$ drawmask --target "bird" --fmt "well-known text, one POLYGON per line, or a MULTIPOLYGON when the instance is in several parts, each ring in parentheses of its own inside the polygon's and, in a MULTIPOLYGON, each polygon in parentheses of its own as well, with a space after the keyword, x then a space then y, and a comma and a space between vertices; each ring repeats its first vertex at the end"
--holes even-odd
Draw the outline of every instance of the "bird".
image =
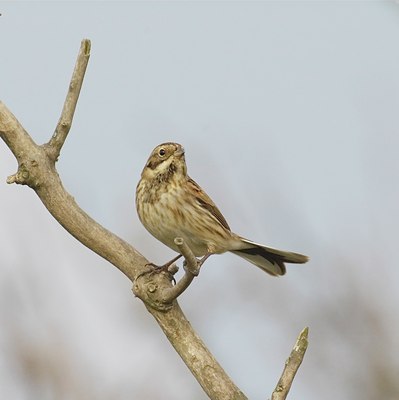
MULTIPOLYGON (((257 243, 242 237, 232 232, 226 220, 215 204, 202 188, 188 175, 184 147, 177 143, 167 142, 156 146, 150 155, 142 171, 141 176, 136 188, 136 207, 139 219, 150 234, 170 248, 179 253, 179 249, 174 240, 178 237, 183 239, 196 257, 200 257, 199 266, 211 255, 229 252, 241 257, 273 276, 285 275, 286 270, 285 263, 296 263, 300 264, 308 262, 308 257, 302 254, 280 250, 257 243)), ((160 268, 166 271, 168 267, 183 255, 180 254, 160 268)))

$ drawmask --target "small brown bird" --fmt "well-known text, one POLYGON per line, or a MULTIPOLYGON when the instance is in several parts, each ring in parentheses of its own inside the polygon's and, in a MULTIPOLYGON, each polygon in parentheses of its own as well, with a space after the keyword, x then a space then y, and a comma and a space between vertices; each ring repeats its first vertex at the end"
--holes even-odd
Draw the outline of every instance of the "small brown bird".
MULTIPOLYGON (((141 177, 136 189, 136 206, 139 218, 146 229, 156 238, 175 251, 180 252, 173 240, 177 237, 181 237, 190 248, 196 257, 202 257, 200 263, 213 254, 219 254, 229 251, 243 258, 272 275, 283 275, 286 271, 284 263, 304 263, 308 261, 308 257, 301 254, 283 251, 261 245, 241 237, 231 231, 229 226, 222 214, 207 194, 203 191, 199 185, 188 176, 183 147, 179 144, 169 142, 157 146, 152 152, 142 172, 141 177)), ((180 255, 164 266, 169 266, 181 256, 180 255)))

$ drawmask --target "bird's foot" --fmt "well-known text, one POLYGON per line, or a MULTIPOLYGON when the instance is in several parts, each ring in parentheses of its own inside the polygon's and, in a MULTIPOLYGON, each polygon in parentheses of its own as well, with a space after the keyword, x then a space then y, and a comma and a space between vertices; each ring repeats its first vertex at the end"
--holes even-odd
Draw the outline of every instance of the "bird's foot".
POLYGON ((165 272, 169 274, 174 282, 175 284, 176 282, 173 276, 177 271, 177 267, 173 270, 170 269, 171 265, 176 261, 183 255, 180 254, 174 258, 163 265, 159 266, 153 263, 149 263, 144 266, 149 268, 141 273, 136 277, 136 279, 144 275, 145 275, 149 274, 150 276, 154 274, 159 274, 157 273, 165 272))

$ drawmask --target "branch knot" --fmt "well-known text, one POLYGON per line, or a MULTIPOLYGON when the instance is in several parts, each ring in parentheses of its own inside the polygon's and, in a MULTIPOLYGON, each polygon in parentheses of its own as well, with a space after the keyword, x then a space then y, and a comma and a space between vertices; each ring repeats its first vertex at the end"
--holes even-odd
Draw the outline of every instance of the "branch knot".
POLYGON ((173 306, 173 299, 172 301, 164 295, 166 289, 172 288, 170 280, 167 273, 153 273, 149 272, 138 276, 134 281, 132 289, 134 295, 142 300, 147 306, 160 311, 165 311, 170 310, 173 306))

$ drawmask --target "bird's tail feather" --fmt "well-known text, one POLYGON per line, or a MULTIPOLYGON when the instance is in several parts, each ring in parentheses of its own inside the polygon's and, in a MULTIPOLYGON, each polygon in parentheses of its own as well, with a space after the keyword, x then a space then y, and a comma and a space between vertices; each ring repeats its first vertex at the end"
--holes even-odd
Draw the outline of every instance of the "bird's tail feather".
POLYGON ((243 246, 240 249, 231 251, 233 253, 243 258, 270 274, 276 276, 285 274, 286 270, 284 263, 305 263, 308 261, 308 257, 304 255, 296 253, 279 250, 258 244, 246 239, 241 238, 243 246))

